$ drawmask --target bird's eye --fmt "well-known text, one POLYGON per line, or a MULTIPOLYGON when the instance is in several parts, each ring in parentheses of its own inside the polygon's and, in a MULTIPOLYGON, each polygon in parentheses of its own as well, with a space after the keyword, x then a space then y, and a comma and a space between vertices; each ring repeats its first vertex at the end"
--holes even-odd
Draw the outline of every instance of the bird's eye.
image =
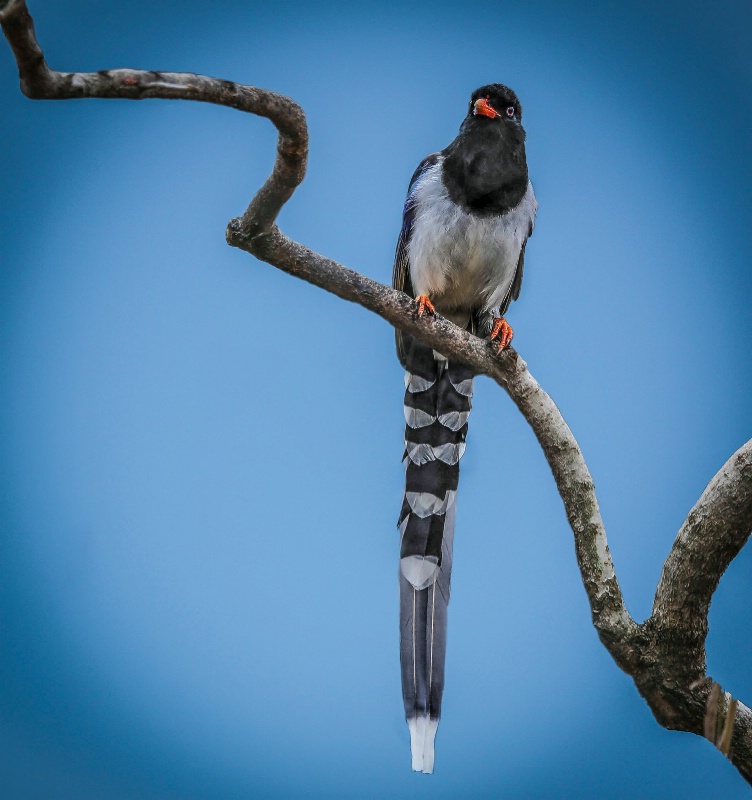
POLYGON ((509 117, 513 117, 515 114, 515 107, 513 106, 508 106, 506 109, 506 115, 509 117))

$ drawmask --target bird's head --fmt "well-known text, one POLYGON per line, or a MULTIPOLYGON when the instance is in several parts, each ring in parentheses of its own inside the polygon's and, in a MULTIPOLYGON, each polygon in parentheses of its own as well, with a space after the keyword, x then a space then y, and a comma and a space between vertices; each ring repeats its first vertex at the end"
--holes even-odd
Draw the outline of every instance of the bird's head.
POLYGON ((496 83, 480 87, 472 93, 468 111, 468 118, 478 118, 491 120, 497 123, 508 121, 520 124, 522 115, 522 108, 518 98, 513 90, 501 84, 496 83))
POLYGON ((525 150, 526 135, 521 122, 522 110, 518 97, 512 90, 502 84, 494 83, 477 88, 471 95, 467 114, 462 123, 457 137, 443 150, 442 179, 451 200, 464 209, 477 214, 500 215, 514 207, 520 202, 528 186, 528 174, 525 150))

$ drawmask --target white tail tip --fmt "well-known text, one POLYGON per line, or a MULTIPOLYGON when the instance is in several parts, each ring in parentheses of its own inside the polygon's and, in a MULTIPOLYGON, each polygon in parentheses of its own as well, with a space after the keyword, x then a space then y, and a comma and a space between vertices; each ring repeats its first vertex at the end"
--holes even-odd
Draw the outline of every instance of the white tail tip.
POLYGON ((407 720, 410 733, 411 741, 412 767, 413 771, 431 774, 434 768, 434 742, 439 720, 425 716, 411 718, 407 720))

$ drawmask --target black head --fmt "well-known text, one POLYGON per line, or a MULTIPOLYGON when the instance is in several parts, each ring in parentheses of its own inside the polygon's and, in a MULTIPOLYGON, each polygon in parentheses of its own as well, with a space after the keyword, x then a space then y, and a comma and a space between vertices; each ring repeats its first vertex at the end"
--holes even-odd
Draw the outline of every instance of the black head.
POLYGON ((468 109, 468 119, 477 118, 498 123, 508 121, 520 124, 522 117, 522 106, 517 96, 513 90, 503 84, 496 83, 483 86, 477 89, 472 93, 468 109))
POLYGON ((442 167, 443 181, 452 200, 465 209, 479 215, 501 215, 518 204, 527 189, 528 175, 525 151, 525 132, 521 123, 522 109, 517 95, 509 87, 495 83, 480 87, 472 93, 467 115, 460 128, 459 136, 441 153, 445 156, 442 167))

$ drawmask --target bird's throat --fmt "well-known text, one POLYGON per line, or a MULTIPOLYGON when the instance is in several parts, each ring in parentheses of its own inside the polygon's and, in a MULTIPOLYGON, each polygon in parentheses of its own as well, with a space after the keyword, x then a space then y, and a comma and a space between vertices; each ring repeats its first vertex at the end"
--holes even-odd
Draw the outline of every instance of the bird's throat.
POLYGON ((481 120, 482 126, 463 126, 459 136, 444 150, 443 181, 451 199, 465 210, 482 216, 501 215, 518 205, 527 190, 528 176, 524 143, 524 133, 517 137, 514 129, 500 129, 500 124, 489 120, 481 120))

